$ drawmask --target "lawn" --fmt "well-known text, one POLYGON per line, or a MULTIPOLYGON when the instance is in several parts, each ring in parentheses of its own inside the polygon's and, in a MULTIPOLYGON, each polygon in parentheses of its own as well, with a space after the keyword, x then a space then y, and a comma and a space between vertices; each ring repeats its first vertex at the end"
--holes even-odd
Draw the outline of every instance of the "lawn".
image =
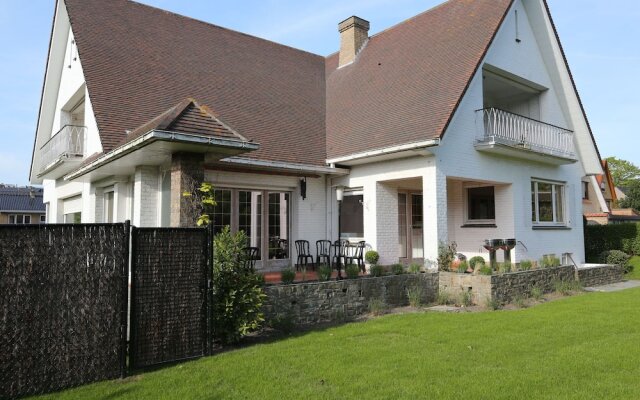
POLYGON ((632 256, 629 262, 634 268, 633 271, 625 275, 625 279, 632 280, 640 280, 640 256, 632 256))
POLYGON ((640 288, 621 292, 584 294, 521 310, 454 314, 424 313, 386 316, 368 321, 304 334, 267 344, 258 345, 132 377, 126 380, 99 383, 52 395, 47 398, 76 399, 159 399, 166 398, 195 399, 500 399, 599 399, 603 398, 640 399, 640 323, 640 288))

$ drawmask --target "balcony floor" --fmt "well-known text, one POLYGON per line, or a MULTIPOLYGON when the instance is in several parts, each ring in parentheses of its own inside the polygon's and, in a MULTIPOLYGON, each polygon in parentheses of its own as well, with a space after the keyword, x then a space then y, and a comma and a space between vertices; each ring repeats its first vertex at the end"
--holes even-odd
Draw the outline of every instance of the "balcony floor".
POLYGON ((488 138, 475 143, 476 150, 483 152, 505 156, 509 157, 529 160, 547 164, 558 165, 566 165, 574 163, 578 161, 576 155, 556 153, 549 151, 530 148, 522 145, 505 140, 501 140, 497 138, 488 138))

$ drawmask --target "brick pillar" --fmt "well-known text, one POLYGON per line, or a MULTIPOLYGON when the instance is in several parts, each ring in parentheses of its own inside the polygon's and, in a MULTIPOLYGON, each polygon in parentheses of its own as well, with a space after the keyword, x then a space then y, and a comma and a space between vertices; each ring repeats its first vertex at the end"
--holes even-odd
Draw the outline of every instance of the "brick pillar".
POLYGON ((175 153, 172 155, 171 178, 171 192, 170 197, 171 201, 170 224, 173 227, 191 227, 195 226, 197 219, 200 214, 201 206, 198 199, 193 197, 185 197, 182 193, 189 192, 193 192, 204 180, 204 154, 190 153, 175 153))
POLYGON ((440 169, 436 167, 435 162, 433 162, 428 167, 423 178, 424 247, 424 252, 425 260, 436 262, 438 255, 438 246, 440 242, 448 243, 448 231, 447 218, 448 214, 447 191, 447 179, 440 169))

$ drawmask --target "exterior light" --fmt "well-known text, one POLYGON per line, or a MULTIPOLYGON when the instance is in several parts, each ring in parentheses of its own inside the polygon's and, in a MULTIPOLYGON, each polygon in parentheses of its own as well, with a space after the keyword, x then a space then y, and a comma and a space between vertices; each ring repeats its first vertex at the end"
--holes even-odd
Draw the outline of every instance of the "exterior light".
POLYGON ((344 188, 343 186, 340 186, 336 187, 336 195, 337 201, 342 202, 344 197, 344 188))

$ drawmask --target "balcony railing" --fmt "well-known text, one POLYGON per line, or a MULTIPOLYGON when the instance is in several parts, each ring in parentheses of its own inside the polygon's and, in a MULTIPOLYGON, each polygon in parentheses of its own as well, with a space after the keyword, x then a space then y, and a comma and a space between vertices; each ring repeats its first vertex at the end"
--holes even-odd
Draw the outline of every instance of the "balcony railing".
POLYGON ((478 115, 482 115, 483 127, 480 131, 477 140, 478 145, 501 145, 513 148, 569 160, 576 160, 576 155, 572 131, 526 117, 495 108, 485 108, 477 111, 478 115))
POLYGON ((83 158, 85 140, 87 128, 83 126, 65 125, 41 147, 40 156, 40 171, 43 173, 54 168, 57 164, 67 159, 78 158, 83 158))

